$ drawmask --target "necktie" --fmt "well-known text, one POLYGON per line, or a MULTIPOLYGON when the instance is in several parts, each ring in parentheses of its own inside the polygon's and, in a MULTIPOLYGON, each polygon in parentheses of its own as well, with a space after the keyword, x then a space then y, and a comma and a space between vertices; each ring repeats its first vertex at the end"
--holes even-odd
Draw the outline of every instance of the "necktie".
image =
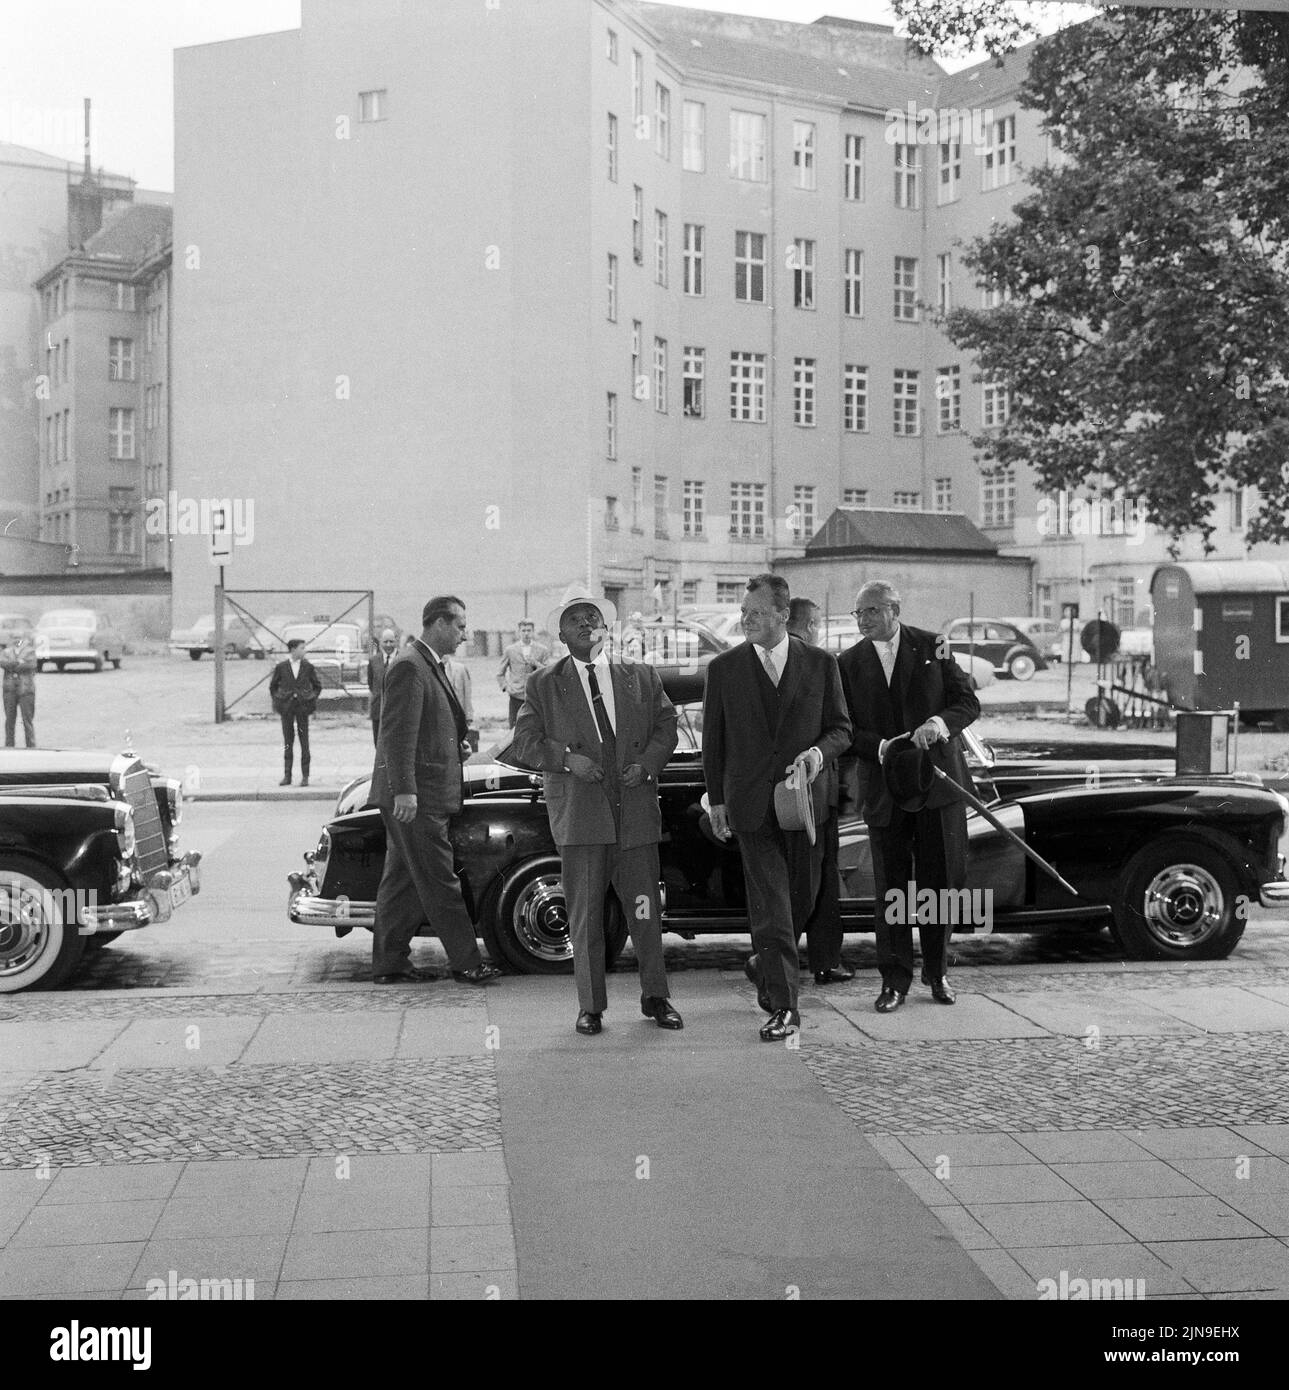
POLYGON ((615 736, 607 712, 594 667, 588 663, 586 667, 593 706, 599 732, 607 752, 616 752, 615 736))
POLYGON ((765 668, 771 682, 777 689, 779 682, 779 676, 774 663, 772 651, 769 649, 763 649, 765 668))
POLYGON ((891 684, 895 658, 892 644, 888 641, 880 644, 880 658, 887 684, 891 684))

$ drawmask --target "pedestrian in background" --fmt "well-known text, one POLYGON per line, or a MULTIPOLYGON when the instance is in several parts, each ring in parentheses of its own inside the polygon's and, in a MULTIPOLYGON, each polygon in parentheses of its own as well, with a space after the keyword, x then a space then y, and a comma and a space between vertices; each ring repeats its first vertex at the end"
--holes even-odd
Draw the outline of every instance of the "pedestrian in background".
POLYGON ((381 634, 379 647, 370 660, 368 666, 368 682, 370 694, 369 707, 374 744, 378 743, 379 725, 383 682, 390 663, 398 652, 398 639, 395 631, 387 628, 381 634))
POLYGON ((549 647, 535 640, 535 624, 527 618, 517 624, 518 640, 505 648, 497 675, 500 688, 507 693, 509 700, 508 725, 513 728, 524 699, 528 677, 550 660, 552 653, 549 647))
POLYGON ((284 743, 284 774, 280 784, 288 787, 292 783, 294 740, 298 734, 301 759, 301 787, 308 787, 310 765, 309 720, 316 707, 322 688, 322 682, 316 670, 304 655, 305 642, 299 638, 288 641, 288 656, 275 667, 270 683, 270 694, 274 709, 281 718, 284 743))
POLYGON ((26 747, 35 747, 34 717, 35 707, 35 678, 37 663, 34 641, 29 633, 20 633, 0 651, 0 665, 3 669, 3 701, 5 721, 5 747, 14 747, 17 716, 21 713, 26 747))
POLYGON ((478 731, 474 721, 472 694, 472 677, 469 669, 464 660, 449 655, 443 663, 450 683, 464 712, 467 726, 467 736, 473 753, 478 751, 478 731))

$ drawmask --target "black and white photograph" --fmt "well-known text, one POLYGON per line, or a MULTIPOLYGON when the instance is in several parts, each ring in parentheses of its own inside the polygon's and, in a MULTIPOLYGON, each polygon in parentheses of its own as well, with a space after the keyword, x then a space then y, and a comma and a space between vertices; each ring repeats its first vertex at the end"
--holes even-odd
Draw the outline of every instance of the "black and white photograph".
MULTIPOLYGON (((1289 1279, 1289 3, 1044 4, 1043 0, 4 0, 0 7, 0 1118, 0 1299, 28 1305, 19 1350, 35 1368, 79 1360, 172 1374, 196 1357, 167 1304, 223 1302, 218 1368, 260 1303, 832 1301, 890 1305, 901 1345, 928 1311, 955 1343, 980 1336, 977 1303, 1098 1303, 1056 1319, 1074 1365, 1256 1363, 1289 1279)), ((328 1366, 325 1310, 296 1306, 277 1327, 328 1366)))

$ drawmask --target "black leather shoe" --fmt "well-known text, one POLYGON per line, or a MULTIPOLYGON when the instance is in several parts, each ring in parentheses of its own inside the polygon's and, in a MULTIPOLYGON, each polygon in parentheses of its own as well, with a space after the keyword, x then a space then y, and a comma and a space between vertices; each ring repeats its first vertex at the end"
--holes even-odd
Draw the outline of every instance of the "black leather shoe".
POLYGON ((683 1020, 676 1010, 671 1006, 667 998, 641 996, 641 1009, 644 1016, 653 1019, 660 1028, 675 1030, 683 1029, 683 1020))
POLYGON ((285 775, 279 783, 279 786, 291 786, 291 775, 285 775))
POLYGON ((854 978, 855 971, 842 964, 823 970, 814 972, 815 984, 820 985, 849 981, 854 978))
POLYGON ((578 1033, 589 1036, 599 1034, 602 1030, 602 1014, 586 1011, 580 1011, 576 1021, 575 1028, 578 1033))
POLYGON ((781 1041, 799 1032, 800 1018, 798 1012, 787 1007, 774 1012, 758 1032, 762 1041, 781 1041))
POLYGON ((921 980, 931 988, 932 996, 936 1002, 948 1005, 954 1004, 956 1000, 956 993, 946 975, 937 979, 929 977, 924 973, 921 980))
POLYGON ((888 987, 884 987, 875 1003, 876 1011, 884 1013, 892 1012, 900 1007, 905 1002, 906 992, 900 992, 888 987))
POLYGON ((409 966, 402 970, 397 972, 373 975, 373 984, 393 984, 432 981, 440 978, 437 974, 431 971, 409 966))
POLYGON ((300 787, 308 787, 309 783, 309 780, 307 776, 303 776, 300 783, 300 787))
POLYGON ((456 982, 477 985, 482 985, 501 976, 503 972, 496 966, 488 962, 484 962, 478 966, 464 971, 452 970, 452 977, 456 982))
POLYGON ((757 988, 757 1002, 762 1011, 771 1015, 775 1010, 769 996, 760 983, 758 968, 758 956, 754 954, 746 959, 744 963, 744 972, 748 980, 757 988))

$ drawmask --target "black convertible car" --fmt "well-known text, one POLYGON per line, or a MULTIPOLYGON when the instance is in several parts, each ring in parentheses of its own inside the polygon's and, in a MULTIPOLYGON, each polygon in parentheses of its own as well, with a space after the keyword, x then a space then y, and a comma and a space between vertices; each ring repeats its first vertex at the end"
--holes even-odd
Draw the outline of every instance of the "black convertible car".
MULTIPOLYGON (((1059 887, 984 816, 969 810, 969 875, 955 932, 1030 932, 1071 922, 1110 928, 1130 958, 1211 959, 1228 956, 1243 934, 1250 905, 1289 906, 1289 882, 1285 878, 1289 801, 1251 776, 1177 777, 1158 747, 1118 747, 1115 760, 1090 762, 1078 745, 1017 747, 1001 757, 968 728, 965 739, 977 793, 999 820, 1060 871, 1078 896, 1059 887)), ((519 973, 570 972, 572 966, 559 856, 550 836, 539 776, 494 763, 467 766, 468 796, 452 830, 464 895, 491 955, 519 973)), ((737 840, 725 845, 713 836, 705 807, 699 736, 682 712, 683 740, 661 778, 664 929, 682 936, 747 929, 744 885, 737 840)), ((368 778, 347 786, 301 873, 291 873, 288 912, 292 922, 332 927, 338 936, 371 924, 386 842, 379 811, 366 805, 368 778)), ((847 932, 872 931, 874 910, 871 856, 863 820, 846 814, 839 829, 842 912, 847 932)), ((628 937, 620 907, 613 901, 606 917, 610 960, 628 937)), ((684 692, 669 687, 675 699, 694 698, 692 682, 684 692)))

